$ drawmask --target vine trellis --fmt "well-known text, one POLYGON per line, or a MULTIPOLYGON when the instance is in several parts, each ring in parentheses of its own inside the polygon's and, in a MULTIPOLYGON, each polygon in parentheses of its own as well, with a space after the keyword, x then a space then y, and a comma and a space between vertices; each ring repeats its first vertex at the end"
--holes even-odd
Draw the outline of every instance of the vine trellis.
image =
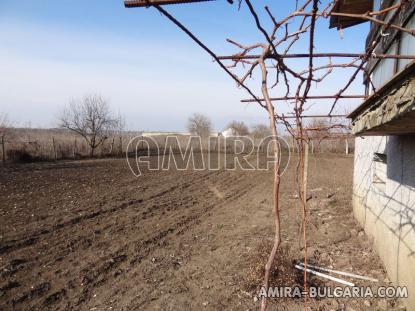
MULTIPOLYGON (((305 0, 300 6, 297 0, 295 10, 283 18, 278 20, 269 7, 264 6, 264 15, 272 25, 272 30, 267 30, 250 0, 239 0, 239 7, 246 5, 258 31, 262 34, 264 41, 248 45, 240 43, 233 39, 226 39, 227 42, 237 48, 239 52, 229 56, 218 56, 191 31, 180 22, 163 7, 164 4, 192 2, 197 2, 201 0, 125 0, 126 7, 142 6, 153 7, 172 22, 213 58, 216 63, 242 88, 252 97, 241 101, 256 103, 266 111, 269 118, 269 125, 272 132, 273 151, 275 159, 273 189, 273 202, 275 233, 273 246, 265 265, 263 285, 268 291, 270 272, 281 242, 280 203, 280 188, 281 180, 277 124, 282 124, 296 142, 298 153, 296 180, 301 218, 301 231, 304 253, 304 290, 307 291, 307 201, 306 196, 307 174, 308 141, 321 131, 320 139, 330 137, 348 137, 347 133, 339 132, 327 135, 332 129, 351 129, 348 125, 338 119, 346 116, 333 113, 340 99, 367 99, 367 94, 349 95, 345 94, 359 74, 363 73, 372 91, 372 97, 378 94, 365 65, 373 59, 415 59, 415 55, 406 55, 386 54, 378 49, 383 37, 388 35, 388 31, 395 31, 415 36, 415 30, 403 27, 395 22, 410 1, 404 0, 378 11, 368 11, 363 14, 337 13, 335 9, 340 0, 329 1, 323 6, 319 0, 305 0), (315 53, 316 28, 317 22, 333 17, 352 18, 356 20, 369 21, 378 27, 379 34, 362 53, 341 53, 335 52, 315 53), (345 68, 354 69, 344 80, 344 84, 334 95, 309 95, 313 83, 320 85, 336 70, 345 68), (307 100, 333 99, 327 114, 315 115, 305 115, 307 100), (325 118, 336 121, 319 128, 307 128, 302 120, 308 117, 325 118), (263 97, 258 96, 247 84, 247 80, 258 74, 261 78, 260 90, 263 97), (287 59, 307 59, 307 67, 300 70, 287 63, 287 59), (304 53, 289 53, 302 40, 306 40, 308 52, 304 53), (273 102, 286 102, 291 109, 290 113, 282 113, 273 102), (276 88, 283 96, 271 97, 270 92, 276 88), (328 60, 324 65, 316 65, 316 59, 328 60), (276 76, 275 82, 270 84, 269 78, 271 72, 276 76), (290 29, 294 20, 298 21, 296 27, 292 32, 290 29), (351 59, 346 62, 333 62, 333 59, 351 59), (243 73, 239 75, 235 73, 236 69, 242 69, 243 73)), ((263 296, 261 303, 261 310, 267 310, 267 299, 263 296)), ((307 304, 307 295, 305 295, 305 307, 307 304)))

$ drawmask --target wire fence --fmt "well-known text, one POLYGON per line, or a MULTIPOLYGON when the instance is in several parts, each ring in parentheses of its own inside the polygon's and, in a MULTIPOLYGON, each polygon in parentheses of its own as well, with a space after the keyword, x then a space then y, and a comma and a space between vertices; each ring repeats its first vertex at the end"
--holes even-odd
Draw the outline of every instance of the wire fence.
MULTIPOLYGON (((270 145, 271 140, 246 137, 211 137, 207 139, 197 139, 188 135, 163 135, 143 136, 139 133, 118 133, 108 138, 96 148, 94 157, 99 158, 134 156, 137 152, 142 154, 149 153, 153 155, 169 153, 181 153, 191 150, 195 152, 212 152, 242 154, 271 152, 270 145)), ((0 136, 0 158, 3 163, 16 163, 84 159, 90 158, 90 147, 82 137, 68 132, 49 130, 32 130, 16 130, 0 136)), ((352 153, 354 149, 354 138, 329 138, 322 140, 315 139, 309 141, 310 153, 352 153)), ((285 152, 297 153, 297 145, 290 136, 279 138, 281 150, 285 152)))

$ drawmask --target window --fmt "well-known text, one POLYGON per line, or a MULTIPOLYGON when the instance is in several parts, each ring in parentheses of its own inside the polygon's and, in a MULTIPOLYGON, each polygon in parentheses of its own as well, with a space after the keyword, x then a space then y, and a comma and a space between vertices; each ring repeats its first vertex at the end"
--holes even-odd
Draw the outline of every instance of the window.
POLYGON ((382 153, 374 153, 373 162, 373 167, 372 184, 380 191, 384 192, 386 187, 387 173, 387 155, 382 153))
POLYGON ((380 10, 381 6, 381 4, 382 0, 374 0, 374 3, 373 10, 376 11, 380 10))
MULTIPOLYGON (((396 10, 397 9, 394 9, 386 13, 384 20, 387 21, 389 21, 394 14, 396 10)), ((400 0, 395 0, 393 1, 384 8, 389 7, 390 7, 398 3, 399 1, 400 0)))
MULTIPOLYGON (((415 37, 407 33, 402 33, 400 41, 399 54, 402 55, 411 55, 414 53, 415 49, 415 37)), ((409 64, 412 60, 408 59, 402 59, 398 60, 398 71, 402 70, 405 66, 409 64)), ((411 18, 405 26, 405 28, 414 29, 415 27, 415 15, 411 17, 411 18)))
MULTIPOLYGON (((380 60, 373 71, 372 80, 372 81, 376 89, 378 89, 388 81, 392 78, 395 72, 395 59, 390 58, 388 59, 384 59, 380 60)), ((386 53, 387 54, 397 54, 397 44, 395 41, 386 53)))
MULTIPOLYGON (((386 83, 397 73, 401 71, 409 64, 414 60, 410 59, 394 59, 390 58, 380 60, 373 69, 370 75, 371 80, 376 89, 380 88, 386 83)), ((415 48, 415 37, 407 33, 402 32, 393 42, 390 47, 384 54, 399 55, 413 55, 415 48)), ((414 14, 404 26, 406 28, 411 29, 415 29, 415 16, 414 14)), ((373 90, 369 83, 367 85, 368 91, 366 91, 369 95, 373 94, 373 90)), ((387 12, 385 20, 388 20, 393 13, 394 10, 387 12)))

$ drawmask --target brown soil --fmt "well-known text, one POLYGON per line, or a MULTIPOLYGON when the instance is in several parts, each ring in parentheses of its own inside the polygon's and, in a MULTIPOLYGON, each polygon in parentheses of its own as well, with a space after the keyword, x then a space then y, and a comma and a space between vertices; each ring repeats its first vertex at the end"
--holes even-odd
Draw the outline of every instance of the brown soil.
MULTIPOLYGON (((0 310, 249 310, 258 309, 259 303, 254 297, 262 281, 263 267, 273 238, 271 195, 272 173, 263 171, 174 171, 145 171, 142 177, 134 178, 123 159, 86 161, 18 165, 0 168, 0 310)), ((353 218, 351 205, 352 157, 320 155, 310 160, 309 207, 309 254, 313 262, 338 269, 379 278, 384 285, 386 277, 378 258, 353 218)), ((291 165, 283 177, 282 194, 282 250, 273 272, 272 285, 302 285, 301 275, 293 267, 293 262, 302 258, 301 247, 298 236, 298 211, 294 188, 294 165, 291 165)), ((375 310, 386 303, 390 311, 398 302, 372 299, 322 299, 310 301, 308 307, 315 310, 375 310)), ((298 299, 271 300, 270 310, 303 310, 303 301, 298 299)), ((314 285, 335 285, 321 279, 311 278, 314 285)), ((360 286, 371 284, 357 281, 360 286)))

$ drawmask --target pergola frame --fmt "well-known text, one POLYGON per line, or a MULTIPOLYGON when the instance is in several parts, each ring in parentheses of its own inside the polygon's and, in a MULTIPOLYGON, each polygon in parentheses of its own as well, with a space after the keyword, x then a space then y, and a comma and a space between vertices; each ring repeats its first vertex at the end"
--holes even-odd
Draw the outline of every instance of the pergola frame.
MULTIPOLYGON (((303 118, 324 118, 331 119, 342 118, 346 115, 334 114, 334 109, 341 99, 365 99, 367 95, 347 95, 346 92, 360 72, 367 76, 375 97, 377 91, 366 70, 366 66, 371 60, 388 59, 415 59, 415 55, 398 55, 375 53, 382 38, 389 30, 409 34, 415 37, 415 31, 394 23, 409 1, 403 0, 389 7, 384 7, 378 11, 361 12, 358 14, 336 11, 339 0, 330 1, 325 7, 320 8, 320 0, 303 0, 303 5, 299 6, 290 14, 278 21, 268 6, 263 7, 273 26, 271 31, 265 29, 257 12, 250 0, 239 0, 239 5, 245 3, 255 23, 257 30, 262 34, 264 41, 249 45, 245 45, 230 39, 226 41, 236 47, 240 52, 227 56, 218 56, 210 49, 193 33, 162 7, 163 4, 190 2, 199 2, 193 1, 136 0, 142 4, 134 6, 152 6, 177 26, 213 58, 216 63, 241 87, 249 93, 252 99, 245 99, 241 102, 253 102, 265 109, 268 115, 273 138, 273 146, 276 159, 274 170, 273 203, 275 231, 274 243, 265 267, 264 278, 264 287, 268 290, 270 271, 281 242, 280 205, 280 197, 279 192, 281 179, 278 154, 279 154, 277 124, 283 124, 296 141, 299 152, 297 168, 297 182, 300 208, 305 270, 307 269, 307 216, 306 201, 308 148, 309 132, 328 132, 332 129, 349 130, 350 126, 341 122, 331 124, 318 128, 304 127, 303 118), (363 53, 315 53, 316 22, 321 19, 342 17, 372 22, 378 29, 380 36, 375 37, 363 53), (337 68, 350 68, 355 70, 345 79, 345 85, 333 95, 310 95, 311 84, 323 82, 337 68), (305 115, 306 105, 308 99, 333 99, 327 114, 315 115, 305 115), (261 99, 245 82, 258 70, 261 78, 261 99), (288 53, 300 38, 308 38, 308 53, 292 54, 288 53), (285 59, 298 59, 303 57, 308 61, 306 70, 299 71, 287 65, 285 59), (276 109, 272 101, 292 101, 292 113, 287 115, 276 109), (285 89, 285 96, 271 97, 269 91, 277 86, 285 89), (298 28, 293 31, 289 31, 289 23, 296 18, 300 19, 298 28), (276 83, 269 85, 269 73, 272 69, 276 74, 276 83), (328 63, 322 66, 316 66, 314 60, 318 58, 328 59, 328 63), (244 73, 240 77, 230 70, 237 67, 244 69, 244 73), (333 63, 332 59, 344 59, 352 58, 346 62, 333 63), (286 119, 295 119, 294 126, 286 119), (250 54, 255 50, 260 50, 260 54, 250 54), (388 14, 389 18, 386 22, 382 17, 388 14), (317 77, 319 71, 325 72, 317 77), (293 79, 297 84, 292 84, 293 79)), ((349 137, 349 132, 335 132, 332 136, 349 137)), ((267 308, 267 298, 261 300, 261 311, 267 308)), ((304 270, 304 290, 307 291, 307 272, 304 270)), ((126 0, 126 6, 131 7, 132 0, 126 0)), ((304 302, 307 304, 307 295, 304 302)))

